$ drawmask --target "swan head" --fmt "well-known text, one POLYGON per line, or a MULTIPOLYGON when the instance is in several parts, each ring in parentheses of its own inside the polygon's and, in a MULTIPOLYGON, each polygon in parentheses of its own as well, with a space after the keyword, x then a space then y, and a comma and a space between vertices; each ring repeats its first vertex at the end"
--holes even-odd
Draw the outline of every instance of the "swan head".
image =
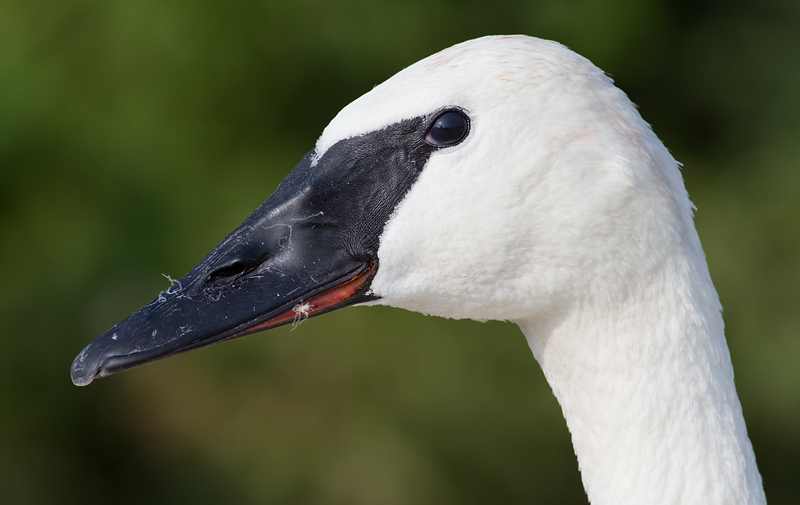
POLYGON ((469 129, 462 141, 433 151, 415 183, 395 209, 382 234, 378 251, 379 267, 370 288, 380 303, 435 315, 456 318, 517 320, 550 312, 556 306, 589 296, 624 297, 630 285, 659 266, 668 252, 664 248, 692 237, 691 208, 676 163, 625 95, 597 66, 558 43, 521 36, 483 38, 456 45, 410 66, 343 109, 324 131, 317 145, 317 157, 340 139, 361 135, 413 118, 423 118, 423 123, 454 109, 468 118, 469 129))
POLYGON ((480 38, 451 47, 408 67, 344 108, 325 129, 315 146, 281 184, 273 195, 178 283, 85 348, 72 363, 73 383, 84 385, 99 377, 181 352, 249 334, 348 305, 378 303, 451 318, 517 320, 548 317, 559 307, 597 298, 624 298, 629 287, 665 262, 673 248, 699 248, 691 221, 691 209, 676 163, 627 98, 605 74, 587 60, 556 43, 523 36, 480 38))

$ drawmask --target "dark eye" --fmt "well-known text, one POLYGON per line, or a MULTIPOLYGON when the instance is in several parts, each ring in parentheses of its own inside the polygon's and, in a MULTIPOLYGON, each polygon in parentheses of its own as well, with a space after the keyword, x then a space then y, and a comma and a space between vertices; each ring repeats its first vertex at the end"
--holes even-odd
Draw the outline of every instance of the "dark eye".
POLYGON ((437 147, 444 147, 456 145, 466 137, 469 129, 469 121, 465 114, 460 111, 450 110, 439 115, 432 124, 425 138, 426 142, 437 147))

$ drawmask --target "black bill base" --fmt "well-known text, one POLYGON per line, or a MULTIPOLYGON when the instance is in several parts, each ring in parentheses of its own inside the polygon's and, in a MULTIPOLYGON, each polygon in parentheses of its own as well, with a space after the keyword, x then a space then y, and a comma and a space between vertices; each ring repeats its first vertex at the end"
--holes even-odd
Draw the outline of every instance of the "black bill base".
POLYGON ((102 377, 173 355, 271 328, 347 306, 376 299, 369 288, 378 266, 377 252, 382 231, 397 206, 414 183, 435 148, 423 140, 436 114, 405 120, 381 130, 340 141, 318 158, 310 151, 278 187, 274 194, 184 277, 150 303, 119 323, 85 348, 71 364, 72 383, 82 386, 102 377))

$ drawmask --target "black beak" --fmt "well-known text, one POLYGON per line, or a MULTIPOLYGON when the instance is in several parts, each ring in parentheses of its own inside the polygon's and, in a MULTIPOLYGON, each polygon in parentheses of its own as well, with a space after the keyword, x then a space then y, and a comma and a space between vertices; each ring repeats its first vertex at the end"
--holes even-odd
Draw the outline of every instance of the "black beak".
POLYGON ((307 154, 268 200, 185 276, 147 305, 123 320, 85 348, 73 361, 71 373, 73 383, 80 386, 87 385, 96 377, 102 377, 169 356, 289 323, 293 321, 377 298, 368 289, 378 267, 377 254, 379 237, 393 210, 412 185, 434 148, 423 142, 427 118, 417 118, 401 122, 383 130, 338 142, 315 162, 312 153, 307 154))

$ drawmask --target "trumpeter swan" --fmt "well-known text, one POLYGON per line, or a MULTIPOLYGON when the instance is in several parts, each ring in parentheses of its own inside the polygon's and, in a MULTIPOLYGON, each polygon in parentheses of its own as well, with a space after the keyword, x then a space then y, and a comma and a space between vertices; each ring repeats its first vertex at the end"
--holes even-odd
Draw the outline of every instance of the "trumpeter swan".
POLYGON ((735 387, 719 304, 693 222, 692 209, 677 164, 623 92, 587 60, 556 43, 523 36, 478 38, 446 49, 407 68, 344 108, 326 128, 316 145, 280 185, 274 194, 174 287, 87 346, 73 362, 72 377, 77 385, 153 360, 357 303, 384 304, 446 317, 507 320, 518 323, 562 407, 572 437, 586 491, 592 504, 762 504, 765 498, 735 387))

